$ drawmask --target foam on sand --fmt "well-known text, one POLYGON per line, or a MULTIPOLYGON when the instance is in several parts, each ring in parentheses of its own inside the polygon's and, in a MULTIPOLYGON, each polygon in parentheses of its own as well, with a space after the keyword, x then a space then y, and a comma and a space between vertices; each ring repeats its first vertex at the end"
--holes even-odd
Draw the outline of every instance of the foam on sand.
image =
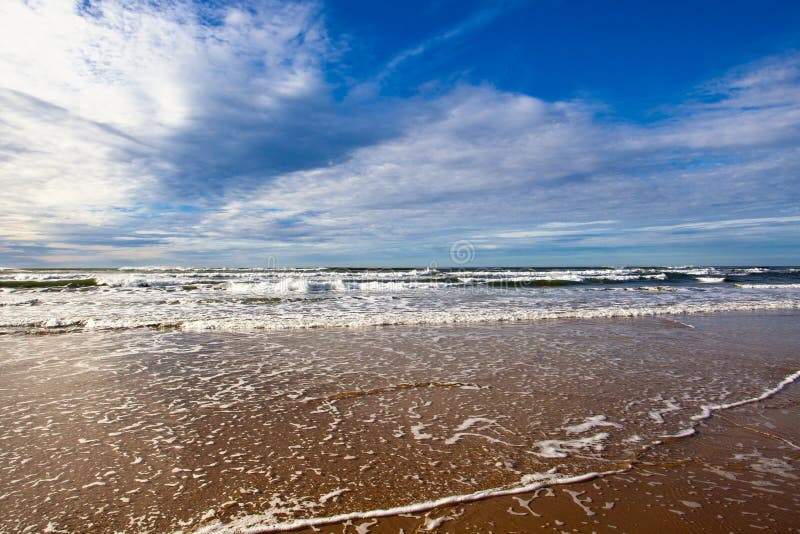
POLYGON ((545 440, 534 443, 539 450, 532 453, 544 458, 566 458, 572 453, 584 449, 589 449, 598 452, 603 451, 603 442, 609 437, 609 433, 601 432, 592 436, 570 440, 545 440))
POLYGON ((622 425, 607 421, 605 415, 598 415, 586 418, 584 422, 580 424, 564 427, 562 428, 569 434, 583 433, 595 427, 609 427, 622 428, 622 425))
POLYGON ((700 413, 692 417, 693 420, 701 420, 709 418, 716 411, 728 409, 764 400, 778 393, 787 386, 800 378, 800 370, 786 376, 778 385, 765 391, 759 396, 730 403, 703 405, 700 413))
MULTIPOLYGON (((623 468, 599 472, 591 472, 570 476, 562 476, 557 474, 554 469, 546 473, 527 474, 521 477, 518 485, 509 487, 492 488, 462 495, 453 495, 433 500, 389 508, 347 513, 325 517, 298 519, 286 522, 276 522, 274 514, 269 512, 239 517, 228 523, 217 521, 196 530, 198 534, 217 534, 224 533, 251 534, 287 531, 304 528, 314 528, 328 524, 406 514, 424 513, 436 508, 486 499, 492 497, 534 492, 538 489, 550 486, 572 484, 610 475, 624 473, 632 467, 632 463, 623 468)), ((766 390, 758 396, 726 404, 704 405, 701 414, 694 416, 693 421, 711 417, 715 411, 720 411, 764 400, 778 393, 787 386, 800 378, 800 369, 786 377, 774 387, 766 390)), ((558 455, 563 453, 564 448, 595 447, 609 436, 604 433, 580 440, 566 441, 551 440, 537 443, 543 452, 558 455)), ((694 435, 696 431, 693 427, 667 437, 678 439, 694 435)), ((604 422, 595 416, 589 419, 583 424, 604 422)), ((643 447, 647 448, 657 446, 660 442, 656 441, 643 447)))
MULTIPOLYGON (((75 330, 67 335, 0 335, 0 457, 9 474, 0 484, 4 512, 0 531, 41 531, 50 520, 59 530, 81 531, 80 517, 98 513, 95 525, 102 530, 170 531, 200 528, 217 519, 221 525, 246 515, 269 515, 260 525, 395 507, 494 488, 509 489, 555 475, 569 477, 623 468, 645 448, 685 433, 702 406, 756 397, 797 367, 798 313, 705 314, 691 319, 695 329, 678 328, 667 320, 555 320, 532 324, 485 324, 453 328, 325 329, 262 334, 188 333, 177 330, 75 330), (160 513, 143 519, 138 505, 145 496, 160 513), (64 454, 32 455, 29 443, 64 454), (70 501, 71 492, 85 492, 85 499, 70 501), (94 469, 81 470, 85 457, 94 469), (60 476, 56 485, 45 481, 60 476)), ((129 288, 134 295, 162 290, 129 288)), ((449 511, 430 512, 432 521, 449 511)))

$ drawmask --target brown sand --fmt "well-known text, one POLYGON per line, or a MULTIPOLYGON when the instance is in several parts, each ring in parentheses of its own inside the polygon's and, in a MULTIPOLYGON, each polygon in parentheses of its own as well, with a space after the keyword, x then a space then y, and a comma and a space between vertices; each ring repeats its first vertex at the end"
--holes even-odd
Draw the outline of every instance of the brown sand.
POLYGON ((465 505, 441 507, 424 514, 352 521, 298 532, 353 533, 367 529, 369 533, 428 532, 452 533, 601 532, 661 533, 666 532, 800 532, 800 385, 794 384, 776 396, 765 401, 724 411, 700 425, 698 434, 689 438, 669 440, 643 454, 629 471, 584 482, 550 487, 530 493, 486 499, 465 505))
POLYGON ((681 319, 694 329, 670 319, 544 321, 527 324, 305 331, 274 334, 231 334, 136 331, 0 337, 0 532, 164 532, 256 522, 245 517, 260 514, 264 524, 397 507, 493 488, 517 488, 524 475, 552 470, 566 476, 635 466, 626 473, 522 495, 509 496, 417 514, 322 527, 323 532, 368 531, 528 532, 542 527, 566 531, 734 531, 755 530, 790 531, 798 528, 798 394, 796 385, 768 401, 729 410, 700 425, 699 436, 676 440, 641 451, 661 436, 683 431, 704 403, 730 402, 757 396, 800 368, 800 316, 795 313, 698 315, 681 319))

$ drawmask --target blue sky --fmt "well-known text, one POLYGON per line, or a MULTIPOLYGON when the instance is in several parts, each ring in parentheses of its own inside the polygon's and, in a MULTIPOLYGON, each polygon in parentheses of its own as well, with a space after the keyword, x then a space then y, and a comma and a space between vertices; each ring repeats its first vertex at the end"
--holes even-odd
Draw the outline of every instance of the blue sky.
POLYGON ((281 265, 448 265, 452 243, 467 241, 475 248, 475 265, 763 264, 800 264, 800 4, 796 2, 353 2, 164 2, 7 0, 0 9, 0 265, 281 265))

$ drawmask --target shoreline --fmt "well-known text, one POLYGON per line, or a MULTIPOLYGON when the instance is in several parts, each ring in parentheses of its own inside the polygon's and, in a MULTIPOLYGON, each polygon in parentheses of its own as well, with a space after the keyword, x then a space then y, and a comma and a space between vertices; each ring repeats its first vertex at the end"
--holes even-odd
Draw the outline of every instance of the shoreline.
POLYGON ((601 308, 581 310, 577 312, 547 311, 532 311, 503 314, 491 313, 476 318, 473 312, 465 312, 439 319, 424 317, 405 319, 352 323, 314 323, 302 322, 290 325, 281 324, 271 325, 260 322, 236 320, 231 324, 220 326, 220 320, 197 320, 174 323, 147 323, 119 326, 106 326, 94 319, 64 320, 54 318, 44 325, 25 325, 4 331, 0 330, 0 335, 53 335, 71 333, 117 332, 135 330, 146 330, 158 332, 207 333, 254 333, 332 330, 351 330, 426 327, 460 327, 518 324, 533 324, 544 321, 639 319, 684 316, 735 314, 752 312, 767 314, 800 310, 800 301, 765 301, 761 302, 730 302, 702 305, 670 305, 659 307, 601 308))

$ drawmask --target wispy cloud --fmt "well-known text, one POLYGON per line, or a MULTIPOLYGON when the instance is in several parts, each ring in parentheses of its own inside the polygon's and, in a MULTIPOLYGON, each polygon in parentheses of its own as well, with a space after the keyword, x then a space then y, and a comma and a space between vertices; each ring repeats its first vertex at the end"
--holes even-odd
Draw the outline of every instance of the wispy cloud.
POLYGON ((660 232, 665 231, 669 232, 680 231, 712 231, 729 228, 767 227, 774 227, 775 225, 794 224, 800 223, 800 216, 789 216, 787 217, 770 217, 728 220, 722 220, 704 221, 661 226, 650 226, 637 229, 641 231, 660 232))
POLYGON ((579 224, 569 223, 565 226, 552 227, 547 223, 532 229, 504 232, 488 235, 476 235, 471 237, 479 243, 493 243, 494 249, 501 248, 519 247, 521 243, 533 246, 545 245, 551 247, 567 246, 572 247, 578 246, 591 247, 595 246, 616 247, 645 246, 654 243, 689 243, 738 237, 762 239, 766 236, 800 231, 800 216, 718 220, 704 220, 687 223, 653 226, 638 226, 617 221, 599 221, 579 224))
POLYGON ((460 22, 429 38, 423 40, 414 46, 400 52, 387 62, 384 69, 375 77, 380 80, 390 75, 403 63, 411 59, 424 54, 432 49, 459 38, 470 32, 481 28, 491 23, 511 7, 510 6, 496 6, 477 10, 460 22))

